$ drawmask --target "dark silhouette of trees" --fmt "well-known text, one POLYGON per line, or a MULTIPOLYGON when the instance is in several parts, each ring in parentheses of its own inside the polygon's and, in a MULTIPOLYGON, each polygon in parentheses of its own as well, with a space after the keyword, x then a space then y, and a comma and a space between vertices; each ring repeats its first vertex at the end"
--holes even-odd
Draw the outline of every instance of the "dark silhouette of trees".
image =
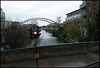
POLYGON ((4 37, 5 37, 5 40, 8 45, 9 45, 11 49, 20 48, 26 47, 25 46, 25 45, 27 41, 27 29, 23 27, 20 25, 12 24, 10 27, 6 28, 5 33, 6 33, 4 37))

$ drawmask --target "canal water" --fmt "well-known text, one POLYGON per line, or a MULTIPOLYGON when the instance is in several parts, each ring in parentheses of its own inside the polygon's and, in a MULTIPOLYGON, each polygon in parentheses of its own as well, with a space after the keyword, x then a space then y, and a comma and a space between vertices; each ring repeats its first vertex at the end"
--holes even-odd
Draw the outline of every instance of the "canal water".
POLYGON ((39 38, 39 42, 37 46, 45 46, 58 44, 63 43, 63 40, 60 39, 56 37, 53 37, 52 34, 44 30, 41 30, 40 34, 41 32, 41 34, 39 38))

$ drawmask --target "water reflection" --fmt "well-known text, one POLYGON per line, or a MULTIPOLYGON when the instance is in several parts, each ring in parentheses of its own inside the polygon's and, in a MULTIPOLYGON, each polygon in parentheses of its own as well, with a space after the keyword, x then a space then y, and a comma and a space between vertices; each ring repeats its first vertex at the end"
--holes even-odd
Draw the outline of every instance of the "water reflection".
POLYGON ((46 31, 43 30, 39 33, 41 33, 40 38, 39 36, 40 41, 38 45, 39 46, 46 46, 52 44, 57 44, 62 43, 64 42, 56 37, 53 37, 51 33, 46 32, 46 31))

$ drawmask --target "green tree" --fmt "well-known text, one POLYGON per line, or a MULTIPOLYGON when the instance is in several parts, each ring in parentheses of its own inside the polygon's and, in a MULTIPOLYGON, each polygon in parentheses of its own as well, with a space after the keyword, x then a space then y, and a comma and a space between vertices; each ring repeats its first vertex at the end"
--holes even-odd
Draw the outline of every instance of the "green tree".
POLYGON ((86 26, 87 31, 86 36, 89 42, 90 41, 99 41, 99 37, 100 37, 99 33, 100 33, 99 27, 100 23, 99 20, 99 16, 100 14, 98 12, 95 17, 95 22, 94 23, 89 21, 89 19, 86 20, 88 20, 86 26))
POLYGON ((94 24, 89 21, 89 18, 86 25, 87 32, 86 35, 89 42, 90 40, 93 41, 94 31, 94 24))
POLYGON ((99 23, 100 18, 100 16, 99 18, 100 13, 97 13, 95 17, 95 22, 94 27, 95 31, 94 29, 95 33, 94 34, 94 39, 92 40, 99 41, 100 41, 100 38, 99 40, 100 37, 100 33, 99 35, 100 31, 100 28, 99 30, 100 25, 100 21, 99 23))
POLYGON ((76 27, 74 23, 70 25, 70 28, 68 28, 67 33, 67 38, 70 39, 79 39, 80 35, 80 30, 79 30, 77 25, 76 27))

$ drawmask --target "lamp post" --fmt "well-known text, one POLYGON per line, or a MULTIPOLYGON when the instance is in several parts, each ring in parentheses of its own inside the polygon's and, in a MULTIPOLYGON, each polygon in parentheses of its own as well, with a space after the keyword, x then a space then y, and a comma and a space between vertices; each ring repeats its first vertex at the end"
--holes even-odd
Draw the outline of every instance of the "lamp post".
POLYGON ((36 50, 34 51, 36 51, 35 56, 37 67, 38 68, 39 67, 39 63, 38 62, 39 56, 37 46, 37 41, 39 40, 35 39, 35 44, 34 42, 35 48, 36 50))

